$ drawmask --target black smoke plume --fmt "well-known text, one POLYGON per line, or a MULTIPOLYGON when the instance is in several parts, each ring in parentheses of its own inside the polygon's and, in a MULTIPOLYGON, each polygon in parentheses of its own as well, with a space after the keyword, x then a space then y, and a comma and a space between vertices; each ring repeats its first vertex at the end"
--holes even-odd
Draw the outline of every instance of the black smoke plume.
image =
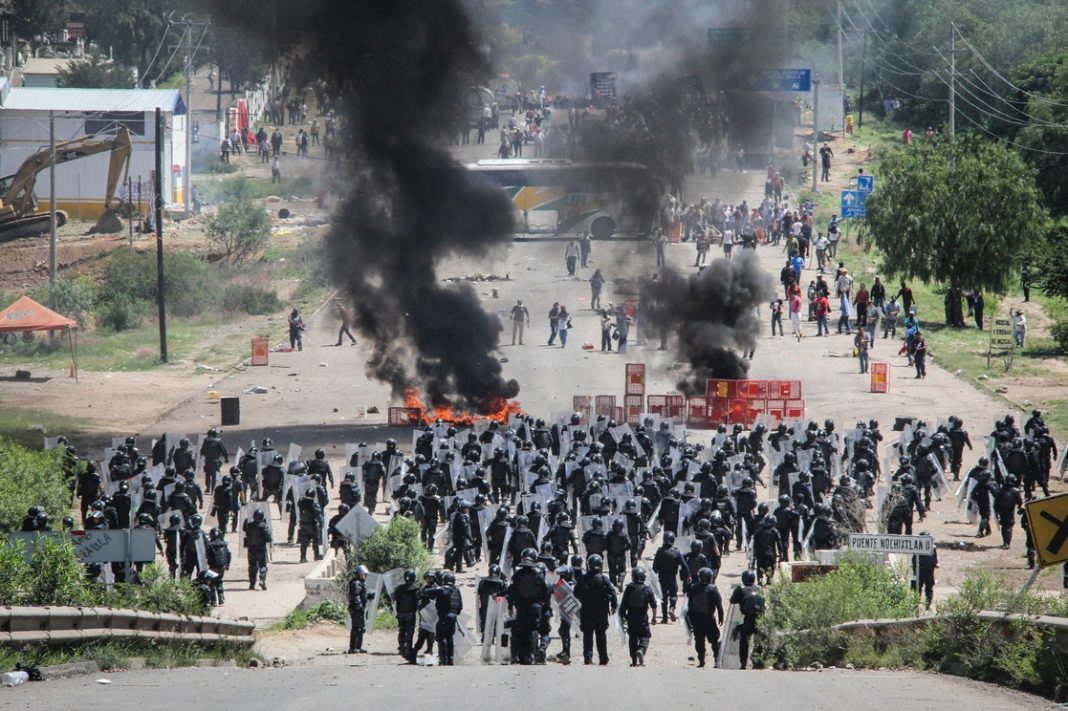
POLYGON ((688 395, 704 395, 708 378, 743 379, 748 373, 747 353, 755 347, 760 324, 756 309, 773 298, 775 292, 772 277, 761 268, 755 255, 743 252, 731 260, 714 259, 704 271, 685 275, 665 267, 657 280, 645 282, 641 290, 641 301, 654 328, 659 330, 662 343, 668 334, 677 335, 678 359, 689 364, 689 371, 685 379, 677 384, 678 389, 688 395))
MULTIPOLYGON (((481 65, 476 34, 459 0, 306 0, 298 4, 277 2, 278 24, 284 28, 286 14, 297 11, 314 34, 318 53, 312 56, 310 76, 320 75, 344 101, 340 139, 352 167, 354 189, 337 213, 326 243, 333 277, 355 303, 357 327, 372 346, 368 374, 390 384, 396 396, 413 385, 423 390, 432 405, 454 405, 485 412, 518 393, 518 383, 503 378, 501 365, 494 355, 502 326, 497 318, 484 311, 470 285, 441 285, 437 275, 438 260, 455 254, 477 256, 509 244, 513 230, 513 207, 503 192, 476 178, 430 142, 452 119, 462 92, 481 65)), ((241 2, 242 8, 225 10, 235 22, 246 26, 272 14, 262 3, 241 2)), ((259 31, 273 35, 275 27, 270 23, 259 31)))

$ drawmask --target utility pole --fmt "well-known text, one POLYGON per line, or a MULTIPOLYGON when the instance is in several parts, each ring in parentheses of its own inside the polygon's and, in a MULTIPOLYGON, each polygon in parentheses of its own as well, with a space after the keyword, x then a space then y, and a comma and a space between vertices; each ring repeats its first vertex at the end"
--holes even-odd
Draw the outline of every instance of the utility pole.
POLYGON ((956 29, 955 24, 951 22, 951 30, 950 47, 949 51, 950 57, 949 100, 949 113, 948 130, 950 139, 953 139, 955 134, 955 78, 956 74, 955 67, 955 41, 956 29))
POLYGON ((862 59, 861 64, 860 92, 858 99, 858 128, 863 127, 863 108, 866 71, 867 37, 866 32, 863 37, 862 59))
POLYGON ((813 127, 814 125, 813 138, 812 171, 812 192, 819 192, 817 185, 817 178, 820 130, 819 129, 819 90, 820 80, 814 73, 812 80, 814 89, 813 110, 813 127))
MULTIPOLYGON (((191 15, 185 15, 179 20, 168 19, 169 25, 182 27, 185 53, 185 97, 186 111, 185 144, 184 148, 185 164, 182 181, 183 193, 183 211, 188 215, 190 211, 191 199, 191 178, 192 166, 191 161, 193 120, 192 83, 195 61, 192 39, 194 27, 206 27, 211 23, 198 21, 191 15)), ((197 50, 202 49, 198 43, 197 50)))
POLYGON ((838 0, 837 7, 837 57, 838 67, 837 84, 844 90, 843 50, 842 10, 842 1, 838 0))
POLYGON ((155 155, 154 200, 152 208, 154 212, 156 236, 157 256, 157 290, 158 312, 160 344, 160 358, 163 363, 168 362, 167 344, 164 276, 164 264, 162 226, 162 213, 163 197, 162 192, 163 142, 164 123, 161 110, 158 106, 155 110, 155 155))
POLYGON ((191 145, 193 110, 192 95, 193 58, 192 53, 192 26, 187 26, 185 35, 187 48, 185 69, 186 119, 185 144, 185 168, 183 172, 183 194, 184 212, 187 217, 190 213, 191 195, 191 145))
POLYGON ((55 306, 54 288, 57 280, 57 229, 56 184, 55 172, 56 166, 55 119, 54 111, 49 111, 49 122, 50 168, 49 172, 50 196, 49 204, 50 222, 50 245, 49 278, 52 295, 50 297, 50 306, 55 306))

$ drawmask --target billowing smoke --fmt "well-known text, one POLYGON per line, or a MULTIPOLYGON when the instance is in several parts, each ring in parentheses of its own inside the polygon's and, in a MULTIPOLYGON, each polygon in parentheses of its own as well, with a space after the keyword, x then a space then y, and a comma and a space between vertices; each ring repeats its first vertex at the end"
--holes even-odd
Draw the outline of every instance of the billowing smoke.
MULTIPOLYGON (((473 289, 466 284, 442 285, 437 276, 438 261, 455 254, 478 256, 507 246, 513 231, 513 208, 504 193, 470 174, 431 142, 454 117, 458 97, 481 65, 475 33, 459 0, 306 0, 297 7, 278 2, 279 26, 284 26, 284 14, 296 10, 316 34, 317 53, 308 60, 315 66, 307 75, 323 77, 345 100, 340 140, 353 166, 355 187, 337 215, 326 242, 333 276, 356 304, 356 326, 372 345, 368 374, 389 383, 397 396, 412 385, 422 389, 432 405, 455 405, 485 412, 518 393, 518 383, 502 378, 500 362, 494 356, 502 326, 497 318, 484 312, 473 289)), ((270 14, 248 1, 222 10, 246 26, 270 14)))
POLYGON ((689 364, 689 371, 685 379, 677 384, 679 390, 689 395, 704 395, 708 378, 745 378, 748 371, 746 353, 755 348, 760 323, 755 309, 773 298, 775 291, 772 277, 761 268, 754 254, 743 252, 731 260, 717 259, 702 271, 685 276, 669 268, 664 269, 657 280, 645 282, 641 291, 641 301, 652 324, 662 335, 673 334, 677 336, 678 359, 689 364))

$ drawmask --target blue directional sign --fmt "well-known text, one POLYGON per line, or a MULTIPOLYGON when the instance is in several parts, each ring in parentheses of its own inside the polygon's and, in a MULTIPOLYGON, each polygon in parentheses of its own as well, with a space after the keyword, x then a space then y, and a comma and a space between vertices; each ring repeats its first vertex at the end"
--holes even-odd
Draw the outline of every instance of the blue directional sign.
POLYGON ((762 72, 758 79, 756 89, 762 91, 805 92, 811 92, 811 69, 775 69, 762 72))
POLYGON ((842 218, 848 218, 865 217, 866 213, 866 199, 867 193, 856 190, 843 190, 841 193, 841 206, 840 210, 842 218))
POLYGON ((873 192, 874 184, 874 177, 870 175, 858 175, 857 180, 857 191, 863 193, 869 193, 873 192))

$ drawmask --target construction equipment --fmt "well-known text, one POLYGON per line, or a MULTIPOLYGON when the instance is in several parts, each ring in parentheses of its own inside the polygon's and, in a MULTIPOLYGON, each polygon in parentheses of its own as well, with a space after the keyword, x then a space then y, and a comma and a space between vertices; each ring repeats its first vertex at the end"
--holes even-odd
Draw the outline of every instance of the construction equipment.
MULTIPOLYGON (((51 148, 45 146, 23 162, 15 174, 0 178, 0 242, 47 233, 50 226, 49 211, 39 212, 34 190, 38 174, 53 165, 51 148)), ((114 138, 98 138, 93 134, 55 145, 55 165, 105 152, 111 152, 109 170, 104 203, 104 212, 89 233, 118 233, 124 228, 112 205, 117 187, 124 171, 128 171, 132 148, 130 134, 126 127, 120 127, 114 138)), ((67 222, 66 212, 56 211, 57 227, 67 222)))

